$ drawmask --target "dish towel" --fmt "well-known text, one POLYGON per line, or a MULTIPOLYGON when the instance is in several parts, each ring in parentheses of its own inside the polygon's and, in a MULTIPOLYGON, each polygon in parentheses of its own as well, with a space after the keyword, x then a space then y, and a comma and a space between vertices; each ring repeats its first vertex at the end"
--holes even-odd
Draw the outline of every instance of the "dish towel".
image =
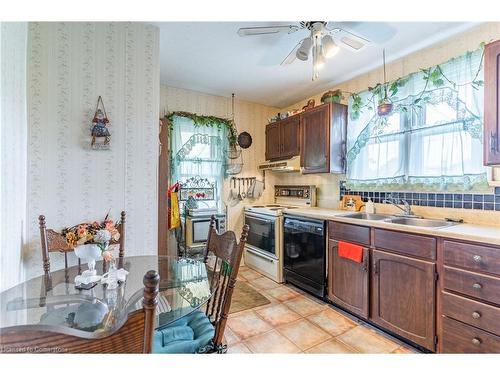
POLYGON ((344 258, 349 259, 355 262, 360 263, 363 261, 363 250, 362 246, 357 245, 346 242, 340 241, 338 243, 338 254, 339 256, 344 258))

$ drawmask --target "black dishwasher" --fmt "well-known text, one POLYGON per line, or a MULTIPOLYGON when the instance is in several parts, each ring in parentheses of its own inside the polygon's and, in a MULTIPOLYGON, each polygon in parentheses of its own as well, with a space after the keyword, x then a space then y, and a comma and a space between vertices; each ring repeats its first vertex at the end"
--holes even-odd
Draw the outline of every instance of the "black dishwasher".
POLYGON ((325 295, 326 276, 326 256, 325 221, 293 216, 285 216, 284 223, 284 275, 285 281, 297 286, 323 299, 325 295))

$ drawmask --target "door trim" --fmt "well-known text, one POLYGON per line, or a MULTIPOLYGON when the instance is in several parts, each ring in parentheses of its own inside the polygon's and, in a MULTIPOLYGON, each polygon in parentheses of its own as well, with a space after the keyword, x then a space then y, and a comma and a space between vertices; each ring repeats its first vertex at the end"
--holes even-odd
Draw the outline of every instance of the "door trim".
POLYGON ((168 135, 169 131, 168 122, 164 119, 159 119, 159 133, 158 178, 158 247, 157 251, 159 255, 168 255, 168 237, 169 233, 168 226, 168 203, 167 192, 169 184, 169 146, 168 148, 169 140, 168 135))

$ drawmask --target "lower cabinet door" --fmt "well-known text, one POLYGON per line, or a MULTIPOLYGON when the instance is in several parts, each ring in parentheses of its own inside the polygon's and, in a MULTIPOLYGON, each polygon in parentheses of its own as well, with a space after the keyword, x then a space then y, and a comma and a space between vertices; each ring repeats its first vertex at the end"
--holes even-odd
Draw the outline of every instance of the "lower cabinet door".
POLYGON ((368 318, 369 306, 369 278, 368 274, 369 262, 369 248, 363 247, 363 260, 361 264, 348 259, 338 256, 338 242, 334 240, 329 240, 329 273, 328 277, 329 283, 328 292, 328 296, 331 301, 348 310, 364 318, 368 318))
POLYGON ((371 320, 378 325, 412 341, 421 346, 433 351, 435 350, 435 267, 434 263, 398 255, 378 250, 373 250, 372 257, 372 273, 371 320))

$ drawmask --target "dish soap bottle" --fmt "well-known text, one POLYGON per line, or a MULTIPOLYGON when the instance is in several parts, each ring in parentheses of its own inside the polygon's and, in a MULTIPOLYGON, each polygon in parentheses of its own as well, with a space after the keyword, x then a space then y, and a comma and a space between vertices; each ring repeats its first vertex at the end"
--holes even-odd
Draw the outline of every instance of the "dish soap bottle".
POLYGON ((373 202, 370 197, 369 199, 365 205, 365 212, 369 214, 374 214, 375 212, 375 207, 373 202))

